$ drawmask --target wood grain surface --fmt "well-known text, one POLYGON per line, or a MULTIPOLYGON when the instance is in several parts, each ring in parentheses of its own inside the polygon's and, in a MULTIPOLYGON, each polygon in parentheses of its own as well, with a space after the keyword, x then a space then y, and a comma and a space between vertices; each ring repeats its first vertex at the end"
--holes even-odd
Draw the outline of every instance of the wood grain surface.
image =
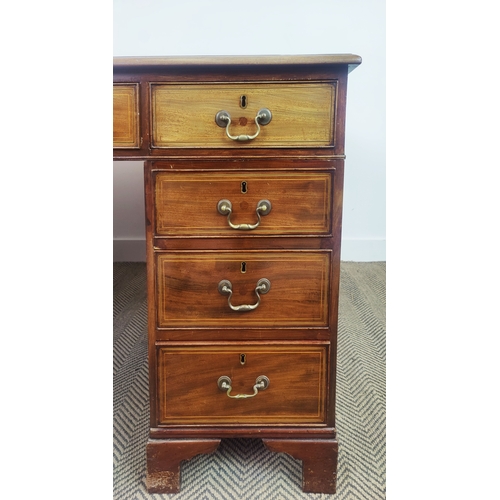
POLYGON ((327 235, 331 232, 332 174, 327 172, 247 172, 196 172, 192 173, 164 172, 157 173, 155 183, 155 204, 156 236, 226 236, 231 237, 261 235, 327 235), (230 221, 234 224, 248 223, 254 225, 257 221, 256 208, 260 200, 265 199, 271 201, 271 210, 268 215, 261 216, 261 222, 256 229, 248 231, 231 229, 227 221, 227 216, 219 214, 216 204, 223 199, 228 199, 232 205, 230 221))
POLYGON ((218 147, 229 148, 278 146, 285 147, 300 145, 311 147, 331 145, 333 140, 336 82, 286 83, 237 83, 220 84, 151 84, 153 147, 159 148, 174 147, 218 147), (272 114, 272 120, 268 125, 262 126, 259 136, 251 141, 239 142, 229 139, 226 135, 225 129, 218 126, 215 121, 216 113, 224 109, 230 114, 232 123, 229 130, 231 135, 252 134, 256 132, 255 118, 261 108, 268 108, 272 114), (243 110, 240 105, 242 96, 246 97, 247 105, 243 110))
POLYGON ((159 347, 158 352, 158 380, 159 424, 207 424, 238 423, 273 424, 324 423, 325 418, 327 359, 328 346, 309 345, 278 346, 262 345, 182 347, 159 347), (229 376, 232 382, 232 394, 252 394, 256 378, 262 375, 268 376, 270 382, 269 387, 250 399, 232 399, 216 385, 220 376, 229 376), (245 354, 245 365, 240 364, 241 354, 245 354))
POLYGON ((140 144, 139 123, 138 90, 138 84, 115 84, 113 87, 113 148, 139 148, 140 144))
POLYGON ((324 327, 328 325, 329 313, 329 287, 331 252, 327 250, 309 251, 274 251, 234 252, 222 250, 218 252, 180 252, 158 253, 157 258, 157 293, 158 327, 170 328, 203 327, 231 327, 235 328, 262 327, 270 328, 292 326, 324 327), (232 284, 233 295, 231 299, 232 305, 255 304, 257 300, 255 289, 260 278, 267 278, 271 283, 271 290, 261 297, 261 303, 255 310, 247 312, 237 312, 230 309, 227 295, 219 294, 218 285, 221 280, 229 280, 232 284), (241 271, 244 262, 245 273, 241 271))

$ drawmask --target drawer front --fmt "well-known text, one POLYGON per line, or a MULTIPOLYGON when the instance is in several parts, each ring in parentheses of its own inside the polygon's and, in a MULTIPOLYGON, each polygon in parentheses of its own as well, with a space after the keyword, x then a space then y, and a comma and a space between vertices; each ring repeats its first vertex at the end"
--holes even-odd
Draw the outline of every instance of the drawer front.
POLYGON ((113 148, 120 148, 135 149, 140 147, 139 120, 138 84, 114 84, 113 91, 113 148))
POLYGON ((297 172, 185 173, 160 172, 156 175, 155 188, 155 207, 156 235, 169 237, 182 236, 227 237, 262 235, 326 235, 331 233, 332 173, 319 172, 295 173, 297 172), (231 214, 220 213, 217 207, 221 200, 228 200, 231 205, 231 214), (269 201, 271 209, 264 212, 258 209, 259 203, 262 199, 269 201), (245 230, 246 225, 251 225, 253 229, 245 230))
POLYGON ((210 147, 218 148, 237 147, 290 147, 294 146, 313 147, 329 146, 333 145, 336 102, 336 82, 285 83, 216 84, 151 84, 152 118, 152 145, 157 148, 210 147), (228 111, 231 121, 228 131, 231 136, 253 135, 258 131, 254 120, 262 108, 267 108, 272 114, 270 123, 262 125, 258 136, 254 140, 239 141, 231 140, 226 134, 226 128, 218 126, 214 118, 219 111, 228 111))
POLYGON ((219 251, 158 253, 157 258, 157 327, 162 328, 230 328, 329 327, 329 301, 331 254, 329 250, 312 251, 263 251, 233 252, 219 251), (262 284, 261 279, 269 280, 268 291, 256 292, 256 287, 262 284), (231 283, 221 290, 224 279, 231 283), (257 305, 253 310, 242 310, 257 305), (231 306, 241 309, 236 312, 231 306), (228 292, 229 287, 232 291, 232 296, 228 292))
POLYGON ((273 346, 241 345, 242 346, 158 347, 158 419, 160 424, 296 424, 325 423, 328 346, 273 346), (226 389, 221 390, 217 384, 221 376, 230 377, 230 395, 252 395, 255 391, 254 386, 258 377, 265 376, 270 380, 268 387, 249 398, 229 398, 226 389))

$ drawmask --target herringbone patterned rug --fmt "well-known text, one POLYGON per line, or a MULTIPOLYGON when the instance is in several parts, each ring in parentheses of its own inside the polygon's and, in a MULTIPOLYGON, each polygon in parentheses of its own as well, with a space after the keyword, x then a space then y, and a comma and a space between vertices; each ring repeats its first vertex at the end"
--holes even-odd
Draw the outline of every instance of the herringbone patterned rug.
POLYGON ((145 488, 146 457, 145 448, 148 436, 149 414, 147 364, 147 340, 146 271, 144 263, 114 263, 114 439, 113 454, 115 499, 230 500, 360 499, 375 500, 385 498, 385 262, 365 263, 342 262, 341 269, 337 406, 337 422, 339 453, 337 493, 333 495, 306 494, 301 491, 301 463, 288 455, 271 453, 265 449, 260 440, 252 439, 223 440, 217 451, 211 455, 200 455, 181 465, 181 492, 176 495, 149 495, 145 488))

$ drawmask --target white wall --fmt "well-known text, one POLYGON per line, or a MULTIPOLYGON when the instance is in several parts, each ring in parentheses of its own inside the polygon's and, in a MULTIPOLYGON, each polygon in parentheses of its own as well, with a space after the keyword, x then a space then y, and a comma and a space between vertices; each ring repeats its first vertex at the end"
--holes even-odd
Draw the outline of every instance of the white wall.
MULTIPOLYGON (((114 56, 303 54, 352 53, 362 56, 363 63, 349 75, 346 133, 346 166, 345 174, 342 260, 367 261, 385 260, 385 4, 385 0, 326 0, 288 1, 258 0, 247 2, 228 0, 189 0, 179 1, 155 0, 114 0, 114 56)), ((142 162, 114 162, 114 260, 145 260, 142 162)))

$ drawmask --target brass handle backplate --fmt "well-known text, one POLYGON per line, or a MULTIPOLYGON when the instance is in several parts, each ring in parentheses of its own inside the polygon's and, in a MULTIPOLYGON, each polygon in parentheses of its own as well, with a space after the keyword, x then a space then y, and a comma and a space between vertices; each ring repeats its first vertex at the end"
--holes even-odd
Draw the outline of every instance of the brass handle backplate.
POLYGON ((229 280, 221 280, 218 285, 218 291, 223 295, 228 294, 228 304, 232 311, 243 312, 251 311, 255 309, 260 305, 261 299, 260 294, 264 294, 268 293, 271 287, 271 282, 265 278, 260 278, 255 289, 258 301, 254 304, 244 304, 237 306, 231 304, 231 298, 233 294, 232 285, 229 280))
POLYGON ((233 229, 240 230, 251 230, 255 229, 260 225, 261 221, 261 215, 265 216, 270 213, 272 206, 270 200, 261 200, 257 203, 256 212, 258 220, 255 224, 233 224, 230 219, 231 219, 232 209, 232 204, 229 200, 225 199, 221 199, 217 205, 217 209, 220 214, 227 216, 228 225, 233 229))
POLYGON ((270 122, 272 118, 272 114, 270 110, 266 108, 261 108, 258 112, 254 120, 257 127, 257 131, 252 135, 248 135, 244 134, 235 136, 230 134, 229 129, 231 123, 231 119, 230 115, 227 111, 223 110, 219 111, 215 116, 215 120, 218 126, 222 128, 226 127, 225 128, 227 137, 234 141, 247 141, 255 139, 259 134, 261 130, 260 125, 266 126, 270 122))
POLYGON ((218 379, 217 383, 218 387, 221 391, 226 391, 226 395, 230 398, 235 399, 241 399, 250 398, 256 396, 260 390, 266 390, 269 386, 270 382, 269 378, 264 375, 260 375, 262 376, 257 377, 255 385, 253 387, 253 394, 243 394, 231 395, 232 386, 232 382, 229 376, 222 376, 218 379))

